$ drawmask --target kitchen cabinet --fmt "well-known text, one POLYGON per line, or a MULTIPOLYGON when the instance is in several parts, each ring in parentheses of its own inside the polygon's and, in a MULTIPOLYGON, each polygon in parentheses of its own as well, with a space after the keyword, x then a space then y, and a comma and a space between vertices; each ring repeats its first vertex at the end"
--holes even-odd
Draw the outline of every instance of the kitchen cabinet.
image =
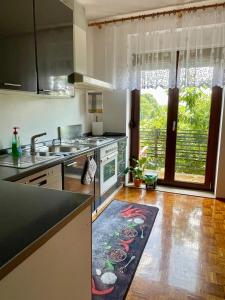
MULTIPOLYGON (((21 263, 0 281, 0 299, 9 300, 15 299, 18 300, 31 300, 49 299, 60 300, 64 299, 71 300, 91 300, 91 242, 92 238, 91 227, 91 205, 89 205, 57 232, 49 239, 45 235, 46 242, 21 263)), ((64 225, 58 224, 55 227, 64 225)), ((65 223, 65 218, 63 222, 65 223)))
POLYGON ((59 0, 10 0, 1 2, 0 19, 0 88, 34 92, 56 96, 74 96, 74 85, 68 83, 68 75, 74 72, 73 51, 73 10, 59 0))
POLYGON ((33 0, 9 0, 1 2, 0 17, 0 88, 34 92, 37 91, 37 80, 35 64, 35 46, 34 33, 33 10, 33 0))
POLYGON ((73 53, 73 10, 68 7, 59 0, 35 0, 35 26, 36 30, 37 52, 38 85, 38 93, 57 95, 74 96, 74 85, 68 83, 68 75, 74 72, 73 53))
POLYGON ((29 176, 21 179, 17 181, 19 183, 37 186, 42 187, 55 189, 60 190, 62 190, 62 167, 61 165, 61 164, 36 173, 29 176))

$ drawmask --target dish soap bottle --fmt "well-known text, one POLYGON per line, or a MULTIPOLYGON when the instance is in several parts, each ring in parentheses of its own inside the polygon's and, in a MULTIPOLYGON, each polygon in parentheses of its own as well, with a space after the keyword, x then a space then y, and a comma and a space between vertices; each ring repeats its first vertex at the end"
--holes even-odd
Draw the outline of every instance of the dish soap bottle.
POLYGON ((18 133, 18 129, 19 129, 18 127, 14 127, 12 140, 12 156, 16 158, 18 158, 21 154, 21 150, 20 139, 18 133))

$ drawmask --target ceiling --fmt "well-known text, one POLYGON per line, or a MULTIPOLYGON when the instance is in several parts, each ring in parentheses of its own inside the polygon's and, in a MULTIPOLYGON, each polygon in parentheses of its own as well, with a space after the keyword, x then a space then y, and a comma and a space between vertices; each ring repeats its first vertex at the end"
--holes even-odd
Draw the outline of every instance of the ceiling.
MULTIPOLYGON (((187 4, 191 3, 210 2, 206 0, 143 0, 139 1, 135 0, 78 0, 79 3, 85 7, 86 11, 87 19, 90 20, 94 20, 112 16, 120 15, 148 10, 163 8, 171 6, 175 6, 187 4)), ((220 2, 218 1, 210 1, 213 2, 220 2)))

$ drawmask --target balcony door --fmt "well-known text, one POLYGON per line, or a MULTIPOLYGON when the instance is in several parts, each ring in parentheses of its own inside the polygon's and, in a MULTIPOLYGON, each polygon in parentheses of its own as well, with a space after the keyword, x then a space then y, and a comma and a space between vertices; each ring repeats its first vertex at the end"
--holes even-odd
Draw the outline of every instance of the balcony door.
MULTIPOLYGON (((133 100, 136 104, 135 114, 139 114, 135 124, 139 124, 136 129, 134 136, 138 137, 138 141, 132 138, 131 152, 141 155, 148 155, 150 162, 147 171, 156 172, 159 177, 159 182, 163 184, 180 187, 208 190, 213 190, 214 186, 215 173, 218 138, 222 97, 222 89, 218 87, 209 88, 203 84, 196 87, 192 86, 170 89, 165 89, 160 87, 133 91, 133 100)), ((135 131, 134 125, 132 130, 135 131)))

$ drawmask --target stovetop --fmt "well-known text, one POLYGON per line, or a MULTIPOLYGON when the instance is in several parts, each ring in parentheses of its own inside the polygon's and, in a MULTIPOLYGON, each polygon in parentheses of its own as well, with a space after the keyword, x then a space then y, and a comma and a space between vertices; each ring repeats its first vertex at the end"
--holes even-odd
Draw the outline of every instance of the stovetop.
POLYGON ((83 137, 76 140, 78 142, 81 144, 89 144, 98 146, 101 145, 111 142, 115 140, 115 138, 105 137, 101 136, 97 136, 95 137, 83 137))

